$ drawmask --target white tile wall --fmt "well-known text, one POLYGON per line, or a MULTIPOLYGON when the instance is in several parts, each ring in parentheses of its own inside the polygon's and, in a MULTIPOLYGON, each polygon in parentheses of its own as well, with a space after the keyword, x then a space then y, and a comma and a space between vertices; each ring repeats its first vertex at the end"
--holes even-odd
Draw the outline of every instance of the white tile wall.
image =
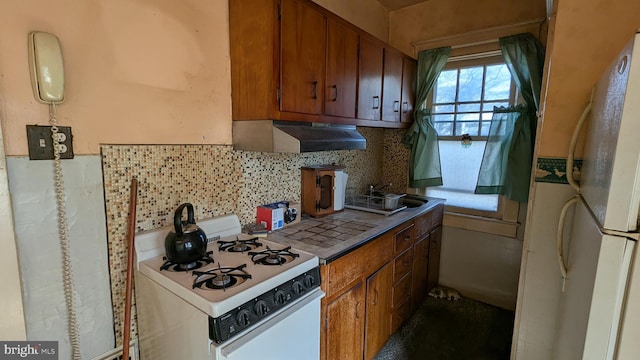
MULTIPOLYGON (((67 315, 63 289, 61 248, 59 242, 53 176, 53 161, 31 161, 26 157, 9 157, 7 161, 9 184, 13 204, 14 222, 23 289, 27 336, 27 340, 46 340, 59 341, 59 359, 72 358, 67 332, 67 315)), ((77 316, 80 330, 80 345, 83 358, 91 358, 113 348, 115 341, 107 259, 107 243, 104 206, 95 206, 104 203, 101 162, 100 156, 77 156, 74 160, 63 160, 63 174, 65 183, 67 212, 70 235, 71 259, 75 283, 77 316)))
POLYGON ((561 281, 556 255, 556 239, 557 223, 562 205, 575 193, 568 185, 536 182, 533 197, 533 206, 528 222, 524 245, 527 251, 523 253, 523 257, 518 296, 520 303, 516 311, 516 329, 514 342, 516 358, 526 360, 551 359, 555 330, 555 325, 560 297, 561 281))
POLYGON ((0 246, 3 250, 0 254, 0 272, 4 275, 0 277, 0 288, 3 294, 0 300, 0 339, 11 341, 18 341, 26 339, 26 333, 20 281, 19 274, 19 268, 13 223, 13 214, 8 186, 8 179, 1 127, 0 125, 0 246))

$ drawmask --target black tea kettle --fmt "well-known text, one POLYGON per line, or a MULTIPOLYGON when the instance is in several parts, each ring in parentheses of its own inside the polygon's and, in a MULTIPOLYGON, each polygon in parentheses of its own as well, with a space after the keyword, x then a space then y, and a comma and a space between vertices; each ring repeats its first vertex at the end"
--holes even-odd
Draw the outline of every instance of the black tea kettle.
POLYGON ((174 231, 170 231, 165 240, 166 259, 176 264, 189 264, 201 259, 206 255, 206 250, 208 241, 205 232, 197 226, 194 219, 194 212, 193 205, 189 203, 184 203, 177 208, 174 215, 174 231), (182 214, 186 206, 187 212, 187 222, 182 222, 182 214))

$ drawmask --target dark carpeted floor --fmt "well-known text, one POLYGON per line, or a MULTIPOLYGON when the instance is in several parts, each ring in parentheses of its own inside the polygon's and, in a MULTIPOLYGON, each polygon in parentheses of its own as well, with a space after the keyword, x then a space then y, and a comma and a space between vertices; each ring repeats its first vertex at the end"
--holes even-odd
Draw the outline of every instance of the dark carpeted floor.
POLYGON ((509 359, 513 328, 514 312, 492 306, 463 297, 457 301, 452 301, 428 297, 409 321, 402 326, 388 341, 374 359, 379 360, 494 360, 509 359))

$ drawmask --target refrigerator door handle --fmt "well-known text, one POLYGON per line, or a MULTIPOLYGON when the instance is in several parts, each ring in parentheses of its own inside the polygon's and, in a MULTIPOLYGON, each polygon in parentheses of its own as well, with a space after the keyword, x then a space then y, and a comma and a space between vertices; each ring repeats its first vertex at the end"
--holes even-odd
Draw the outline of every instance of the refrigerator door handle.
MULTIPOLYGON (((572 135, 567 159, 566 160, 566 177, 568 182, 579 195, 581 191, 579 184, 574 180, 573 175, 574 160, 574 156, 576 145, 584 123, 587 116, 591 111, 592 107, 592 101, 591 98, 589 102, 585 107, 580 117, 572 135)), ((591 96, 593 98, 593 88, 591 96)))
POLYGON ((562 292, 564 292, 566 279, 567 279, 567 272, 568 272, 564 257, 564 230, 566 214, 569 208, 575 205, 579 200, 580 195, 575 195, 563 205, 560 215, 557 230, 556 236, 557 244, 557 257, 558 263, 563 281, 562 284, 562 292))

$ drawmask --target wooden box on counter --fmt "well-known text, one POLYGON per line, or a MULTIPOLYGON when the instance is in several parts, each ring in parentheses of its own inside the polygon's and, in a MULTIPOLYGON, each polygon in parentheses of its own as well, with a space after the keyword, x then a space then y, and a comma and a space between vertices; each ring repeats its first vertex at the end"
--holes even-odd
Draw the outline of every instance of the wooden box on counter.
POLYGON ((316 165, 318 166, 301 167, 302 190, 301 194, 302 200, 302 212, 313 217, 318 217, 327 215, 335 212, 335 196, 334 198, 335 186, 336 170, 340 170, 344 167, 337 165, 316 165))

